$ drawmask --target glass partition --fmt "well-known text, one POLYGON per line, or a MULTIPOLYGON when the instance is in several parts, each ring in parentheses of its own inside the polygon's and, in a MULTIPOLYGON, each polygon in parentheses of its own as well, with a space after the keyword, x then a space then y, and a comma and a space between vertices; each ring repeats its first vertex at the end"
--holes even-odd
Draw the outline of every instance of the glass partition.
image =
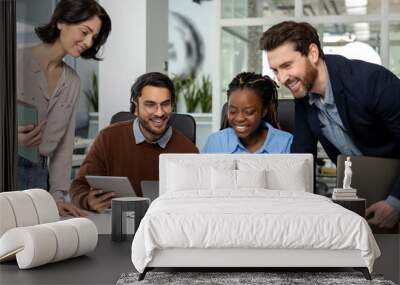
POLYGON ((17 0, 16 3, 16 16, 17 20, 16 24, 17 34, 17 47, 20 48, 31 46, 39 42, 39 40, 34 31, 34 27, 40 24, 48 22, 50 16, 54 8, 54 0, 37 0, 33 1, 29 0, 17 0))
POLYGON ((281 16, 294 16, 294 0, 283 0, 279 1, 271 0, 222 0, 221 9, 221 18, 251 18, 258 17, 281 16))
POLYGON ((394 13, 400 13, 400 0, 390 0, 389 5, 389 9, 390 13, 396 14, 394 13))
POLYGON ((260 26, 252 26, 248 27, 223 27, 221 34, 221 73, 222 75, 221 86, 224 91, 235 75, 243 71, 252 71, 260 73, 262 66, 262 60, 261 62, 262 55, 259 46, 259 39, 264 28, 260 26))
POLYGON ((355 0, 338 0, 334 1, 318 0, 303 0, 303 12, 304 16, 320 16, 357 15, 361 15, 380 14, 380 9, 381 1, 355 0))
MULTIPOLYGON (((259 44, 260 38, 263 32, 268 29, 268 26, 252 26, 246 27, 223 27, 221 34, 221 102, 226 103, 226 94, 227 88, 230 82, 238 73, 246 71, 268 74, 268 75, 273 76, 272 71, 266 70, 267 63, 259 44)), ((280 99, 287 98, 291 99, 292 96, 287 88, 282 87, 278 89, 278 95, 280 99)))
POLYGON ((400 77, 400 22, 393 22, 395 23, 391 23, 390 27, 389 38, 390 53, 389 64, 389 69, 398 76, 400 77))
POLYGON ((361 23, 337 24, 324 24, 314 25, 318 30, 323 47, 325 53, 338 54, 345 56, 349 58, 359 59, 376 63, 381 65, 380 52, 380 23, 367 23, 359 22, 361 23))

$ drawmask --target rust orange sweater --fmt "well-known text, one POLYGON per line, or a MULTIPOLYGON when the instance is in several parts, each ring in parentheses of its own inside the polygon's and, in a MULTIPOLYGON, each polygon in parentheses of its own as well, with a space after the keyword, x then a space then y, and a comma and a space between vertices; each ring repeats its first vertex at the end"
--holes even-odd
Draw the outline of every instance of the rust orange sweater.
POLYGON ((96 138, 80 168, 78 175, 71 185, 70 191, 71 201, 77 206, 88 210, 87 197, 90 187, 85 178, 86 175, 119 176, 124 176, 128 177, 135 191, 137 196, 142 196, 140 184, 142 180, 159 180, 159 155, 163 153, 198 153, 198 150, 194 144, 183 135, 173 128, 173 134, 164 150, 157 144, 152 144, 145 142, 140 144, 136 144, 134 136, 132 121, 114 124, 102 130, 96 138))

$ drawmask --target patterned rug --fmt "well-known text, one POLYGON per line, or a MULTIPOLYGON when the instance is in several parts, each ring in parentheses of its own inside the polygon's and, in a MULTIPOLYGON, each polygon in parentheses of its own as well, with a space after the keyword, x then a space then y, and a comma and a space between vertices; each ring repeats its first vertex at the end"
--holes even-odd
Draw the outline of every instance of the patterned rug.
POLYGON ((366 280, 361 272, 154 272, 152 271, 147 273, 144 280, 138 281, 139 273, 132 273, 122 274, 116 285, 129 285, 138 284, 142 285, 149 284, 155 284, 159 285, 168 284, 176 285, 193 284, 233 285, 260 284, 283 285, 306 284, 326 284, 331 285, 336 284, 341 285, 352 284, 363 284, 396 285, 392 281, 384 280, 382 276, 376 275, 372 275, 373 281, 366 280))

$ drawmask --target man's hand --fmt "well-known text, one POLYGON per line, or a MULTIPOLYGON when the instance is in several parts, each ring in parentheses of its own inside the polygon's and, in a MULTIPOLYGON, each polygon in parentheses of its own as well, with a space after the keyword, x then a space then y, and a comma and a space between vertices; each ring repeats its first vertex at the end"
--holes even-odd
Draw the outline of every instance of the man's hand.
POLYGON ((39 145, 41 143, 42 129, 42 128, 46 122, 47 121, 41 121, 36 127, 33 125, 28 125, 18 126, 18 145, 21 146, 27 146, 27 147, 39 145))
POLYGON ((103 190, 97 189, 91 189, 89 192, 88 197, 88 201, 89 209, 96 212, 100 213, 104 211, 106 209, 111 208, 111 199, 115 196, 115 192, 104 192, 103 190))
POLYGON ((373 204, 367 209, 366 214, 367 217, 371 215, 372 213, 372 217, 368 219, 368 223, 376 225, 383 228, 393 228, 400 220, 400 212, 391 206, 385 201, 380 201, 378 202, 373 204))
POLYGON ((76 217, 83 217, 87 216, 87 214, 71 203, 60 202, 56 202, 60 216, 64 216, 69 215, 76 217))

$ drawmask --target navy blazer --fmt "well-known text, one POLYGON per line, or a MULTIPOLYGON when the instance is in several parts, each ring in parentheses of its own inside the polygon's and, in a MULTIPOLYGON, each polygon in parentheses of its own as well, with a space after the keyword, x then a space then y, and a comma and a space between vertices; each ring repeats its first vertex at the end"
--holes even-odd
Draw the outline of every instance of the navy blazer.
MULTIPOLYGON (((325 60, 333 92, 334 100, 340 117, 350 137, 359 150, 366 156, 393 158, 400 158, 400 79, 382 66, 358 60, 350 60, 338 55, 326 55, 325 60)), ((320 142, 330 159, 335 163, 340 152, 323 134, 321 130, 321 124, 317 115, 317 106, 309 104, 309 96, 299 99, 295 99, 295 124, 294 137, 291 151, 297 153, 313 153, 315 158, 317 153, 317 142, 320 142)), ((400 199, 400 174, 391 194, 400 199)))

